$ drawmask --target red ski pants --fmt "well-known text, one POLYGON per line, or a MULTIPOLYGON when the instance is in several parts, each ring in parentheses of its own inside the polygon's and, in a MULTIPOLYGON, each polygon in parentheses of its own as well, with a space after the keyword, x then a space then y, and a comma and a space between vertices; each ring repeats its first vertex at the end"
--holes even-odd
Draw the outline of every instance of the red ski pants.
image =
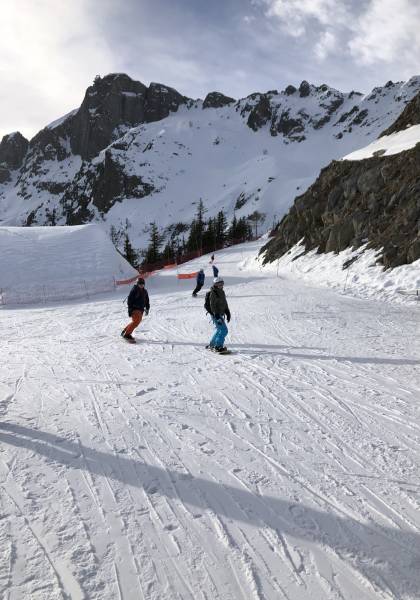
POLYGON ((132 333, 136 327, 140 324, 143 316, 143 311, 138 310, 134 310, 131 315, 131 317, 132 321, 125 327, 125 333, 128 334, 132 334, 132 333))

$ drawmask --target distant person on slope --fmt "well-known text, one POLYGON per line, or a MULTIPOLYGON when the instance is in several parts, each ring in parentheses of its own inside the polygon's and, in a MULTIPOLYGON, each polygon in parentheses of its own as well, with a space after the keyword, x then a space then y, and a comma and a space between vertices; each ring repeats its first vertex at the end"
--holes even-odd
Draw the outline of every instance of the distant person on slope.
POLYGON ((205 278, 204 270, 200 269, 197 275, 196 280, 196 286, 192 294, 193 297, 196 297, 198 292, 200 291, 204 284, 205 278))
POLYGON ((217 278, 219 273, 219 270, 215 264, 212 264, 212 267, 214 278, 217 278))
POLYGON ((219 353, 227 352, 227 349, 224 345, 225 339, 228 333, 228 329, 225 320, 225 315, 228 322, 230 322, 231 315, 223 288, 224 284, 223 279, 216 277, 212 286, 206 297, 205 309, 211 314, 216 330, 207 348, 219 353))
POLYGON ((135 339, 132 335, 132 333, 136 327, 140 324, 144 314, 148 315, 150 309, 150 305, 148 293, 145 287, 145 280, 141 277, 139 277, 136 283, 131 290, 127 300, 128 308, 128 314, 132 320, 121 332, 121 336, 128 341, 134 343, 135 339))

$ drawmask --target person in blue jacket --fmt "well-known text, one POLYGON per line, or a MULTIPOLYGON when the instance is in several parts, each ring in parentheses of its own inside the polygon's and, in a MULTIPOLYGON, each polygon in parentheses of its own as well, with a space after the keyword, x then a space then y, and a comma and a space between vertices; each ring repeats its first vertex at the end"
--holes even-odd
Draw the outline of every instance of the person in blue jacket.
POLYGON ((204 284, 205 278, 204 270, 200 269, 197 275, 196 280, 196 286, 192 294, 193 297, 196 297, 198 292, 200 291, 204 284))

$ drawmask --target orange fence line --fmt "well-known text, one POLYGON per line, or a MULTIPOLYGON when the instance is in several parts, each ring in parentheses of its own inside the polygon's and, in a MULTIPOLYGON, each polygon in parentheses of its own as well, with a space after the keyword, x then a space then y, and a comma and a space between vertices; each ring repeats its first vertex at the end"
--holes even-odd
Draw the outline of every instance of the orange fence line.
POLYGON ((177 276, 178 279, 189 279, 196 278, 198 273, 199 272, 195 272, 191 273, 183 273, 185 274, 179 273, 177 276))

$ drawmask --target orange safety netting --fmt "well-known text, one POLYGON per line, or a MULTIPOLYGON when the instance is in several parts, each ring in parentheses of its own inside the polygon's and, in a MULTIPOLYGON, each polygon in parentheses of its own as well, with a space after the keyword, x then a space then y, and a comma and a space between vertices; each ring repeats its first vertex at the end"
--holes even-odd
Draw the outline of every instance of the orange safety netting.
POLYGON ((198 272, 194 272, 192 273, 183 273, 185 274, 179 273, 177 276, 178 279, 192 279, 197 277, 198 272))

